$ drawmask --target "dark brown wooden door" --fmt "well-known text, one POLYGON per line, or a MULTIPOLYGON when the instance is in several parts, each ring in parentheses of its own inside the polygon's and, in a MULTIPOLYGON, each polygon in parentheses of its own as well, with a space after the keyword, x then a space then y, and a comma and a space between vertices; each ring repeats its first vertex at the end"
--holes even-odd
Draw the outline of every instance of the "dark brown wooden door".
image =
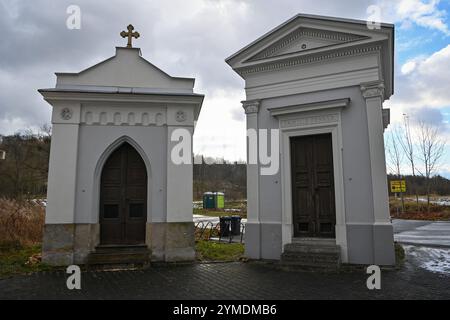
POLYGON ((110 155, 102 170, 101 183, 100 208, 100 223, 101 245, 141 244, 145 243, 145 239, 147 215, 147 175, 145 164, 140 156, 134 148, 126 142, 110 155))
POLYGON ((319 237, 330 238, 335 237, 335 225, 336 221, 335 208, 334 185, 332 144, 332 138, 331 134, 316 135, 297 137, 291 138, 291 163, 292 187, 294 237, 319 237))

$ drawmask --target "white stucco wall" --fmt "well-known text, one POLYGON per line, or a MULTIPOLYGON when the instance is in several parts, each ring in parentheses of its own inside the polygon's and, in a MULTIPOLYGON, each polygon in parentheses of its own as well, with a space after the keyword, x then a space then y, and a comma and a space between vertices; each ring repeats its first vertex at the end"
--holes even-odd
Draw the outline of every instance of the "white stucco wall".
MULTIPOLYGON (((351 101, 349 106, 341 111, 343 149, 342 151, 345 193, 346 219, 348 223, 373 222, 372 190, 371 183, 370 166, 367 121, 364 98, 362 98, 359 86, 349 88, 337 89, 324 92, 319 92, 268 99, 262 100, 258 120, 260 128, 279 129, 278 120, 270 115, 267 108, 281 107, 291 105, 346 98, 350 97, 351 101)), ((280 170, 276 176, 260 176, 260 214, 262 221, 274 221, 281 222, 281 175, 280 170)))
POLYGON ((148 180, 148 194, 147 205, 148 209, 147 222, 162 222, 166 220, 165 200, 167 192, 167 187, 165 174, 167 163, 166 151, 167 127, 117 126, 89 126, 83 125, 80 129, 80 141, 84 142, 79 146, 78 159, 78 175, 76 193, 76 216, 75 223, 99 223, 99 194, 101 170, 108 156, 123 142, 128 142, 138 151, 146 164, 148 180))

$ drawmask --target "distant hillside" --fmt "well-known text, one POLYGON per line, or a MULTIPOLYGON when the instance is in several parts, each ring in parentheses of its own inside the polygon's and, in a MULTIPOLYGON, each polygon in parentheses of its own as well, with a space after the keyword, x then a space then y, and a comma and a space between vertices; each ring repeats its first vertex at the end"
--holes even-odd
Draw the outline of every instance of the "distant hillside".
POLYGON ((204 192, 212 191, 213 192, 224 192, 225 194, 226 200, 237 200, 246 199, 246 164, 240 163, 233 163, 215 164, 209 165, 204 163, 202 164, 194 164, 194 168, 193 172, 194 182, 193 188, 194 192, 194 200, 201 200, 204 192))
MULTIPOLYGON (((6 160, 0 160, 0 197, 27 197, 40 198, 45 197, 47 184, 48 162, 51 137, 50 130, 46 129, 38 134, 26 133, 0 137, 0 150, 6 151, 6 160)), ((194 164, 193 174, 194 180, 194 200, 201 200, 203 192, 212 191, 221 191, 226 193, 226 200, 237 200, 246 199, 246 163, 225 163, 223 164, 194 164)), ((443 196, 450 195, 450 180, 440 176, 434 176, 431 181, 431 193, 443 196)), ((422 195, 426 194, 425 185, 425 178, 419 177, 406 176, 407 188, 407 195, 414 195, 416 191, 422 195)), ((397 179, 394 175, 389 175, 387 180, 397 179)))

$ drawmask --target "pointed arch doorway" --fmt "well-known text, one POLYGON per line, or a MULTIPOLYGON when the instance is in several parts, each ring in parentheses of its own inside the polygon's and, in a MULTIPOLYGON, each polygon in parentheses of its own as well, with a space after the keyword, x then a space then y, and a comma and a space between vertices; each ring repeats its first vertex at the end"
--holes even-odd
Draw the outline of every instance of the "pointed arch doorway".
POLYGON ((129 143, 124 143, 108 157, 102 170, 100 192, 100 245, 136 245, 145 243, 147 215, 147 172, 145 164, 138 152, 129 143))

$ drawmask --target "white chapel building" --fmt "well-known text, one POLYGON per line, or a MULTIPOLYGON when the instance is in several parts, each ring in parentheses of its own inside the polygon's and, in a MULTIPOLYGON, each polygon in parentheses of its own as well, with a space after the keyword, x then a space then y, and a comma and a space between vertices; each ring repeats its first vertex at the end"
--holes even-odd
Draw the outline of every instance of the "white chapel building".
MULTIPOLYGON (((299 14, 269 32, 225 60, 245 81, 246 100, 243 104, 247 118, 247 129, 278 130, 279 134, 279 146, 280 168, 275 175, 263 175, 265 166, 261 162, 248 164, 247 175, 248 219, 245 236, 246 256, 255 259, 280 259, 288 264, 320 264, 320 258, 325 263, 341 263, 391 265, 395 263, 393 233, 389 210, 383 132, 389 122, 389 110, 383 108, 383 102, 393 94, 394 26, 390 24, 372 25, 363 21, 299 14)), ((258 150, 263 142, 258 134, 258 150)))
MULTIPOLYGON (((38 90, 53 108, 52 116, 53 134, 51 145, 48 186, 48 204, 46 212, 43 249, 43 262, 55 265, 116 262, 169 261, 194 260, 194 229, 192 213, 192 163, 175 164, 170 160, 172 147, 179 142, 172 134, 176 129, 183 129, 192 135, 200 112, 204 96, 193 92, 195 79, 172 77, 143 58, 140 49, 131 47, 131 35, 127 47, 118 47, 114 56, 79 73, 56 73, 57 79, 55 88, 38 90)), ((133 28, 129 25, 129 31, 134 37, 133 28)))

